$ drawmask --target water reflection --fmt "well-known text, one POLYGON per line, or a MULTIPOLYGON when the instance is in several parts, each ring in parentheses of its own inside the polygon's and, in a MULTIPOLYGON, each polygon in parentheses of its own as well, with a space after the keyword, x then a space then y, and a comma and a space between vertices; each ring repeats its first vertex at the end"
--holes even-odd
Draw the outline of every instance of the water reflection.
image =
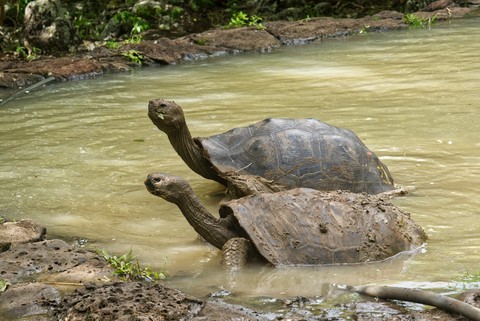
POLYGON ((467 270, 477 271, 480 251, 479 229, 480 125, 478 85, 480 78, 479 43, 471 40, 480 37, 479 19, 456 22, 459 26, 423 30, 364 35, 345 41, 333 41, 301 47, 285 47, 268 54, 245 54, 234 57, 220 57, 156 69, 136 70, 128 74, 109 75, 92 80, 53 85, 5 105, 0 110, 0 213, 12 218, 32 217, 48 227, 49 237, 61 236, 89 238, 91 248, 104 248, 111 252, 123 253, 132 249, 139 259, 157 268, 166 269, 171 276, 170 283, 200 296, 224 287, 246 296, 271 294, 288 296, 318 294, 323 285, 331 282, 345 284, 448 281, 467 270), (354 131, 388 166, 399 184, 416 186, 416 191, 408 197, 396 199, 395 203, 409 213, 427 232, 430 238, 425 253, 364 266, 356 266, 274 269, 263 267, 253 267, 240 274, 234 283, 219 267, 218 251, 200 243, 176 207, 146 192, 142 182, 149 172, 169 172, 186 178, 211 212, 217 213, 223 187, 192 173, 174 152, 165 135, 153 126, 146 115, 148 100, 157 97, 174 99, 184 108, 188 123, 195 136, 207 136, 269 117, 313 117, 354 131))

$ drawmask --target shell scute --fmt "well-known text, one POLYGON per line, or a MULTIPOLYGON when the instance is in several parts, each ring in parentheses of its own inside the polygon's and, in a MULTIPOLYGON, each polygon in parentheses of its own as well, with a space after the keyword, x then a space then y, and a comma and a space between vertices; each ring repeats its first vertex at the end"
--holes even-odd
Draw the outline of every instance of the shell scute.
POLYGON ((219 173, 234 172, 241 175, 257 175, 273 181, 284 186, 288 189, 299 187, 305 187, 320 190, 335 190, 340 189, 373 194, 393 189, 393 180, 386 167, 373 152, 368 149, 353 132, 332 126, 314 119, 277 119, 271 118, 246 127, 236 128, 222 134, 200 139, 203 148, 206 156, 219 173))
POLYGON ((239 224, 262 256, 274 265, 308 265, 353 263, 382 260, 401 252, 415 249, 425 242, 426 236, 422 228, 413 221, 408 213, 404 213, 394 206, 370 195, 352 193, 343 191, 327 193, 310 189, 302 188, 276 193, 265 193, 248 196, 225 204, 230 214, 235 216, 239 224), (385 210, 380 210, 380 205, 385 210))

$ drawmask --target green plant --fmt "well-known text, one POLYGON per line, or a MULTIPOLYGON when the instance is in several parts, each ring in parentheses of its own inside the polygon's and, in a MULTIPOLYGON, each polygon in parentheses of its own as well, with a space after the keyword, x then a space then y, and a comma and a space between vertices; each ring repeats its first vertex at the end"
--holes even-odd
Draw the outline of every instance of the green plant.
POLYGON ((28 53, 27 49, 23 46, 18 46, 15 50, 16 55, 21 56, 19 57, 26 58, 28 54, 28 53))
POLYGON ((172 22, 178 20, 181 16, 183 12, 183 10, 182 8, 177 6, 173 6, 170 11, 170 21, 172 22))
POLYGON ((262 23, 263 19, 260 17, 255 15, 251 15, 250 18, 248 25, 256 27, 258 29, 265 29, 265 27, 262 23))
POLYGON ((132 27, 131 34, 134 35, 139 34, 144 31, 149 29, 150 27, 147 21, 144 19, 140 17, 135 16, 133 17, 132 18, 132 27))
POLYGON ((435 14, 432 18, 422 18, 413 13, 406 13, 402 20, 410 26, 416 28, 424 28, 428 27, 429 28, 435 23, 437 18, 435 14))
POLYGON ((465 271, 461 277, 459 278, 460 280, 461 281, 465 283, 479 283, 480 281, 480 272, 475 272, 477 273, 471 274, 466 268, 465 271))
POLYGON ((127 52, 122 53, 122 55, 130 59, 130 61, 137 64, 142 65, 142 64, 144 57, 140 53, 135 50, 132 49, 127 52))
POLYGON ((7 24, 13 25, 16 29, 20 24, 21 25, 23 20, 25 9, 29 2, 31 2, 34 0, 0 0, 0 26, 4 26, 2 25, 7 24), (6 8, 9 8, 8 13, 6 8))
POLYGON ((1 279, 0 280, 0 293, 5 292, 9 285, 11 285, 7 280, 1 279))
POLYGON ((241 11, 233 13, 229 23, 226 27, 229 28, 236 28, 248 26, 253 26, 257 28, 258 29, 265 29, 265 28, 262 23, 261 23, 263 19, 261 17, 254 15, 250 16, 247 14, 241 11))
POLYGON ((129 29, 130 27, 130 32, 132 35, 141 33, 142 32, 149 29, 150 27, 147 21, 143 18, 135 15, 129 11, 121 11, 117 13, 116 13, 113 18, 115 22, 128 26, 129 29))
POLYGON ((149 267, 141 268, 137 260, 132 256, 132 250, 125 254, 119 257, 110 255, 107 251, 103 250, 102 249, 101 254, 114 270, 114 275, 118 276, 121 280, 126 281, 156 281, 161 279, 165 279, 165 274, 161 272, 157 272, 151 271, 149 267))
POLYGON ((200 46, 205 46, 206 44, 206 39, 202 38, 195 40, 195 43, 200 46))
POLYGON ((28 62, 38 59, 40 57, 41 51, 40 49, 36 47, 32 47, 32 48, 26 58, 28 62))
POLYGON ((16 55, 27 60, 29 62, 39 58, 40 56, 41 51, 39 48, 35 47, 34 47, 29 51, 26 47, 22 46, 17 46, 17 48, 15 50, 16 55))
POLYGON ((118 49, 121 45, 120 43, 115 40, 109 40, 111 41, 107 41, 105 45, 108 49, 114 50, 118 49))
POLYGON ((480 271, 472 274, 466 268, 462 275, 457 278, 453 280, 452 284, 449 284, 448 288, 453 291, 460 290, 464 291, 471 288, 478 288, 480 285, 480 271))
POLYGON ((306 17, 300 20, 300 21, 305 22, 309 22, 312 18, 311 19, 310 15, 307 15, 306 17))
POLYGON ((369 31, 370 27, 369 25, 365 25, 360 29, 359 33, 362 34, 367 34, 369 31))
POLYGON ((229 28, 234 28, 243 27, 247 25, 248 21, 248 15, 245 13, 241 11, 239 12, 233 13, 229 23, 227 26, 229 28))
POLYGON ((125 44, 139 44, 143 39, 141 35, 132 35, 132 36, 124 41, 125 44))
POLYGON ((74 25, 80 38, 83 39, 97 39, 99 34, 98 30, 96 28, 96 24, 94 20, 85 17, 81 14, 79 15, 74 17, 74 25))

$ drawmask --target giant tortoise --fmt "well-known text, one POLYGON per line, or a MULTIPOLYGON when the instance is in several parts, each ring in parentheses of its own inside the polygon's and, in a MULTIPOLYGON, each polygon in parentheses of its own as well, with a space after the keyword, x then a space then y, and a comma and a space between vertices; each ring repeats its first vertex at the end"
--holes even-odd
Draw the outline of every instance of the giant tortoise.
POLYGON ((145 181, 146 188, 151 193, 177 205, 189 223, 199 235, 212 245, 223 250, 223 259, 227 266, 241 266, 252 258, 259 258, 275 266, 332 264, 365 262, 382 260, 401 252, 412 250, 422 245, 426 239, 426 235, 421 227, 414 222, 409 215, 376 195, 338 191, 325 192, 306 188, 299 188, 273 193, 257 193, 222 204, 219 211, 221 218, 215 218, 201 203, 188 183, 179 177, 165 174, 149 174, 145 181))
MULTIPOLYGON (((226 185, 227 181, 225 177, 228 173, 258 176, 266 179, 260 184, 276 184, 289 189, 297 187, 305 187, 321 190, 345 190, 375 194, 392 190, 394 186, 392 176, 387 168, 372 151, 368 149, 352 131, 336 127, 314 119, 286 119, 270 118, 246 127, 236 128, 224 133, 204 138, 193 138, 187 126, 182 108, 174 102, 161 99, 154 99, 149 102, 148 116, 159 129, 166 133, 173 147, 189 167, 198 174, 226 185)), ((240 197, 245 195, 235 195, 240 197)))

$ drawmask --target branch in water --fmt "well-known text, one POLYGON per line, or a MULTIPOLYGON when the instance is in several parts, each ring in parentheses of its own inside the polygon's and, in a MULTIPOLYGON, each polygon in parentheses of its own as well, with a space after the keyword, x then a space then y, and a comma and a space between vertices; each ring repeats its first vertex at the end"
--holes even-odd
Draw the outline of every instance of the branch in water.
POLYGON ((388 286, 359 286, 357 287, 353 287, 353 290, 358 293, 363 294, 382 299, 391 300, 399 300, 424 304, 436 307, 445 311, 462 315, 474 321, 480 321, 480 309, 459 300, 435 293, 423 290, 388 286))

